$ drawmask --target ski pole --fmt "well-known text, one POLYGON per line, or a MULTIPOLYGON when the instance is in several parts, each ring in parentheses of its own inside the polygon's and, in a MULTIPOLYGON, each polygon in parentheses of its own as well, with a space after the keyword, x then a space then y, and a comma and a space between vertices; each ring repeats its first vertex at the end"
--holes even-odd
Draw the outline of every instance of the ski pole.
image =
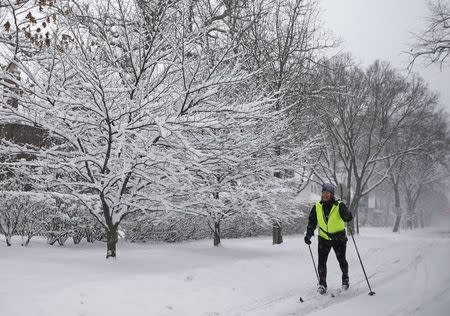
POLYGON ((364 273, 367 284, 369 288, 370 293, 369 291, 368 295, 371 296, 375 295, 375 292, 373 291, 372 290, 369 282, 368 279, 366 272, 361 259, 357 246, 354 238, 352 229, 351 229, 349 225, 348 228, 350 232, 355 248, 361 265, 362 269, 364 273))
MULTIPOLYGON (((313 264, 316 274, 318 282, 320 283, 319 278, 318 272, 316 267, 312 251, 310 246, 308 243, 308 246, 311 256, 313 264)), ((304 301, 302 297, 300 295, 299 301, 303 303, 304 301)))
POLYGON ((320 283, 319 277, 316 265, 315 264, 315 263, 312 251, 310 245, 308 244, 309 249, 311 256, 313 264, 317 278, 318 282, 320 283))

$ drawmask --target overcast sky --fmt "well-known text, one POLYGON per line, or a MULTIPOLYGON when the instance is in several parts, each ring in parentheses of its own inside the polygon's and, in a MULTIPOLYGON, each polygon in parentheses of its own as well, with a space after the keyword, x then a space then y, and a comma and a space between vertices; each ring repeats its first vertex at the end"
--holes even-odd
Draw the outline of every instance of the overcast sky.
MULTIPOLYGON (((403 52, 408 51, 413 40, 412 32, 418 33, 426 27, 425 17, 429 14, 427 6, 427 0, 320 0, 322 11, 322 19, 326 27, 332 31, 336 37, 341 37, 343 49, 352 53, 356 61, 365 67, 377 59, 389 61, 397 68, 405 70, 408 64, 408 56, 403 52)), ((426 67, 417 63, 412 70, 419 72, 430 85, 431 89, 440 93, 442 106, 450 113, 450 70, 450 60, 446 68, 440 69, 438 65, 433 65, 426 67)))

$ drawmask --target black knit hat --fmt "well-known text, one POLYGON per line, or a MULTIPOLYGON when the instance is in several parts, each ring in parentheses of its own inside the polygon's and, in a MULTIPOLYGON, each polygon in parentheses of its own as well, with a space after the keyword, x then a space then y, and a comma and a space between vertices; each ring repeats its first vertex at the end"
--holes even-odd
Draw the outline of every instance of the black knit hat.
POLYGON ((333 185, 329 183, 326 183, 322 185, 322 192, 327 191, 325 192, 329 192, 334 195, 335 191, 335 189, 334 185, 333 185))

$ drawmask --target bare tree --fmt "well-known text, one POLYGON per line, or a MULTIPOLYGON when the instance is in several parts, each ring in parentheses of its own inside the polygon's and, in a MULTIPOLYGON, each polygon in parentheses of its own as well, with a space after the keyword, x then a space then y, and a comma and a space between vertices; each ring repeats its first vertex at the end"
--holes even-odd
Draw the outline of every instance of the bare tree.
POLYGON ((409 66, 410 69, 418 58, 422 58, 431 63, 438 63, 441 67, 445 64, 446 60, 450 54, 450 8, 447 1, 443 0, 435 0, 428 3, 430 14, 427 19, 427 27, 424 32, 416 36, 416 41, 410 51, 411 60, 409 66))
POLYGON ((420 116, 420 121, 415 124, 415 138, 425 140, 425 143, 420 151, 415 154, 406 156, 402 162, 406 166, 399 175, 402 186, 401 188, 404 193, 404 197, 407 212, 406 227, 412 229, 418 226, 418 220, 423 224, 423 214, 417 214, 416 210, 417 202, 423 195, 424 190, 440 182, 449 177, 449 171, 448 158, 450 151, 450 139, 448 135, 448 129, 446 117, 442 111, 437 111, 433 108, 423 112, 420 116))
MULTIPOLYGON (((315 147, 310 145, 317 140, 308 127, 313 123, 308 114, 309 100, 312 88, 311 76, 313 67, 320 57, 320 53, 329 47, 334 45, 322 31, 319 25, 319 11, 316 1, 293 0, 282 0, 278 1, 261 1, 257 8, 262 8, 259 15, 259 23, 254 24, 244 38, 248 48, 249 64, 250 69, 260 69, 255 80, 259 82, 262 90, 268 95, 273 95, 277 97, 274 107, 274 116, 279 117, 279 123, 273 136, 273 142, 269 148, 273 150, 271 168, 276 178, 272 181, 286 182, 286 178, 292 177, 296 173, 304 173, 296 179, 308 179, 310 161, 308 158, 315 147)), ((282 220, 287 217, 283 213, 282 200, 278 208, 271 214, 273 230, 273 244, 282 244, 282 220)), ((297 181, 296 192, 301 191, 308 181, 297 181)))
POLYGON ((405 148, 397 148, 393 151, 388 153, 386 149, 398 131, 402 129, 409 117, 421 109, 423 100, 416 96, 414 88, 387 63, 377 61, 364 72, 354 65, 348 57, 341 57, 336 61, 330 64, 331 73, 325 72, 322 86, 329 87, 328 94, 317 107, 317 112, 326 142, 320 161, 320 168, 316 168, 316 175, 321 178, 325 177, 337 184, 343 180, 346 187, 350 189, 346 198, 358 224, 358 205, 361 198, 376 188, 387 179, 393 167, 402 156, 417 149, 418 144, 405 148), (383 164, 387 159, 391 160, 390 167, 379 174, 383 164))
POLYGON ((383 161, 386 170, 391 170, 387 179, 393 191, 394 204, 396 216, 393 228, 394 232, 398 231, 403 211, 401 205, 402 186, 401 183, 403 175, 411 168, 415 158, 419 157, 420 153, 427 153, 430 149, 430 144, 434 143, 437 136, 442 132, 438 130, 442 127, 430 122, 437 119, 436 123, 441 120, 440 114, 433 114, 436 110, 438 100, 438 96, 434 93, 430 91, 426 83, 418 76, 412 76, 408 82, 408 102, 414 103, 417 110, 406 118, 402 127, 398 129, 384 149, 384 154, 389 157, 383 161), (397 159, 388 156, 392 153, 400 152, 406 152, 406 155, 397 159), (410 151, 413 147, 416 150, 410 151))
POLYGON ((11 196, 3 193, 2 200, 0 207, 0 227, 3 234, 4 234, 7 246, 11 246, 12 244, 11 239, 13 235, 17 233, 18 226, 23 215, 22 214, 23 210, 22 205, 19 205, 15 199, 11 199, 11 196))

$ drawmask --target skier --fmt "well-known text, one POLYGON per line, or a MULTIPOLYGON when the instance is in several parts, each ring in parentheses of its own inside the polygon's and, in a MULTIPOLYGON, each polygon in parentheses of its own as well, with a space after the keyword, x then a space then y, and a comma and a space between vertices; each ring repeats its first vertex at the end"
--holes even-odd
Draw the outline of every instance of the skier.
POLYGON ((327 290, 327 284, 326 280, 327 272, 327 268, 326 264, 330 250, 333 248, 342 271, 342 289, 347 290, 349 286, 348 265, 346 258, 346 249, 347 239, 344 222, 348 222, 352 220, 353 216, 349 211, 346 205, 340 200, 335 200, 334 194, 335 190, 332 184, 327 183, 322 185, 322 190, 321 201, 317 202, 312 208, 310 212, 306 234, 304 240, 307 245, 311 245, 311 238, 314 234, 314 231, 318 225, 318 266, 319 282, 318 293, 325 294, 327 290))

